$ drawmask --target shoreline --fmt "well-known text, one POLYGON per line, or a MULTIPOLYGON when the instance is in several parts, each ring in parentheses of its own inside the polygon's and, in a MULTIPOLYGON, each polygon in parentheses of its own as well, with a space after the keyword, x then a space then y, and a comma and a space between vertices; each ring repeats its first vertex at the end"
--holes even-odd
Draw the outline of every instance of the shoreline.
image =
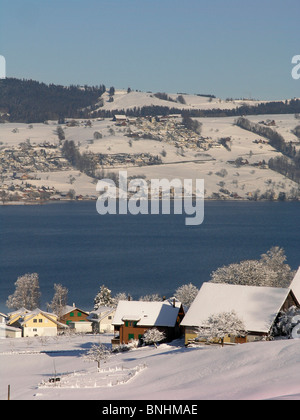
MULTIPOLYGON (((4 207, 7 206, 39 206, 53 204, 75 203, 92 202, 97 202, 97 199, 91 198, 92 199, 76 200, 47 200, 40 202, 25 201, 21 202, 17 201, 18 202, 0 202, 0 206, 4 207)), ((214 202, 272 202, 276 203, 281 202, 281 203, 286 202, 299 202, 300 199, 292 200, 286 199, 288 200, 282 200, 276 199, 272 200, 264 199, 252 200, 248 198, 226 198, 222 199, 210 198, 204 198, 204 203, 205 201, 214 202)), ((171 201, 174 201, 174 198, 170 198, 171 201)), ((161 197, 158 201, 162 201, 161 197)), ((151 199, 147 200, 151 202, 151 199)))

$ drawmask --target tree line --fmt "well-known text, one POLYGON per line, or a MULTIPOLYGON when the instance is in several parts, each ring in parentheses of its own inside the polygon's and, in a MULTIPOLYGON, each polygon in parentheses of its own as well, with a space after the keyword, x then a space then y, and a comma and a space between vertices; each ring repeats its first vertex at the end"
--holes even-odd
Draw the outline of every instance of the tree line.
POLYGON ((236 125, 244 129, 255 133, 268 139, 271 146, 275 148, 279 152, 283 154, 283 156, 278 156, 269 160, 268 164, 269 168, 283 175, 297 183, 300 183, 300 152, 297 152, 295 146, 290 142, 286 143, 284 137, 275 130, 268 126, 265 126, 258 123, 254 123, 243 117, 241 117, 236 120, 236 125))
MULTIPOLYGON (((1 93, 0 98, 0 122, 8 121, 13 122, 35 123, 42 122, 49 120, 57 120, 61 118, 112 118, 115 113, 138 117, 176 114, 180 115, 184 110, 173 107, 159 106, 152 106, 134 107, 125 111, 121 110, 109 111, 101 109, 97 110, 100 97, 106 90, 105 85, 101 84, 97 86, 86 86, 71 85, 67 87, 59 85, 41 83, 36 81, 30 80, 12 78, 0 79, 0 89, 1 93)), ((300 112, 300 99, 293 99, 289 101, 278 101, 262 103, 257 105, 245 105, 231 109, 226 109, 216 108, 207 110, 195 109, 187 110, 190 117, 213 117, 236 116, 267 114, 282 114, 293 113, 295 114, 300 112)), ((113 98, 114 88, 109 88, 110 97, 113 98)), ((157 93, 161 96, 170 100, 169 96, 166 94, 157 93)), ((198 95, 213 98, 215 95, 198 95)))
POLYGON ((241 117, 247 115, 274 114, 296 114, 300 112, 300 99, 293 99, 289 101, 284 101, 268 102, 255 105, 244 105, 231 109, 216 108, 203 110, 204 109, 181 109, 173 107, 161 106, 154 105, 150 106, 134 107, 126 110, 122 109, 112 111, 100 109, 92 113, 90 117, 97 118, 113 118, 115 114, 124 115, 131 117, 162 116, 166 116, 171 114, 180 115, 184 112, 192 118, 217 117, 241 117))
POLYGON ((30 80, 10 78, 0 80, 0 112, 2 115, 0 121, 32 123, 43 122, 49 120, 57 120, 61 118, 88 118, 92 109, 96 107, 96 104, 100 96, 104 93, 106 89, 104 85, 94 86, 78 86, 72 85, 65 87, 60 85, 40 83, 36 81, 30 80))
MULTIPOLYGON (((256 286, 288 288, 296 273, 291 268, 286 262, 286 257, 284 249, 276 246, 260 256, 259 260, 247 260, 221 267, 211 273, 211 277, 210 281, 214 283, 221 283, 256 286)), ((41 293, 39 283, 39 275, 36 273, 29 273, 19 277, 15 283, 15 292, 7 298, 6 305, 8 308, 19 309, 23 307, 29 310, 36 309, 40 304, 41 293)), ((120 300, 125 300, 132 299, 130 295, 125 292, 120 292, 113 296, 110 289, 103 284, 94 298, 93 302, 94 310, 96 310, 101 306, 116 307, 120 300)), ((190 283, 180 286, 176 290, 173 296, 186 307, 189 307, 197 296, 199 289, 194 285, 190 283)), ((57 314, 67 305, 68 289, 60 284, 54 284, 54 295, 52 300, 47 306, 57 314)), ((141 296, 138 300, 145 301, 161 301, 165 298, 155 293, 145 296, 141 296)))

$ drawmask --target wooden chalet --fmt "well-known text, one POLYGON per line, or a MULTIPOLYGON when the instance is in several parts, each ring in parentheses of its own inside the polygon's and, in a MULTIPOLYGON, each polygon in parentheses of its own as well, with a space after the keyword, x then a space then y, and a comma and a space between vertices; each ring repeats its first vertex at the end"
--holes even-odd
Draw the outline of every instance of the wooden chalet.
POLYGON ((299 303, 292 289, 288 288, 263 287, 225 284, 220 284, 205 282, 201 287, 194 301, 187 312, 181 324, 185 330, 185 343, 186 345, 193 341, 198 337, 197 328, 204 325, 209 316, 223 312, 235 311, 238 317, 244 324, 247 335, 244 337, 232 337, 228 336, 224 339, 224 343, 229 342, 247 342, 260 340, 269 336, 273 326, 280 312, 287 309, 292 306, 300 307, 299 303))
POLYGON ((165 333, 167 342, 179 337, 182 333, 180 325, 182 319, 184 315, 184 311, 181 303, 174 298, 160 302, 130 301, 119 301, 114 318, 112 323, 114 327, 114 333, 115 337, 112 341, 112 346, 114 347, 120 344, 127 344, 132 340, 140 340, 145 332, 152 328, 156 328, 160 331, 165 333))
POLYGON ((60 315, 59 320, 62 323, 68 325, 72 322, 80 322, 87 321, 87 317, 89 316, 89 313, 77 307, 76 307, 74 303, 73 306, 66 305, 60 315))

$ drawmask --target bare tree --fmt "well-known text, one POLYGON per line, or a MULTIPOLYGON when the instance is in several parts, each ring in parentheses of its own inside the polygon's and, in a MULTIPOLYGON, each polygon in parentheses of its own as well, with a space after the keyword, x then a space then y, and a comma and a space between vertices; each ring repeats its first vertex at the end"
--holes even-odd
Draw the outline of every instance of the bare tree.
POLYGON ((52 311, 59 316, 62 314, 63 309, 67 304, 68 289, 64 287, 60 284, 55 283, 54 286, 55 293, 54 294, 51 304, 49 305, 52 311))

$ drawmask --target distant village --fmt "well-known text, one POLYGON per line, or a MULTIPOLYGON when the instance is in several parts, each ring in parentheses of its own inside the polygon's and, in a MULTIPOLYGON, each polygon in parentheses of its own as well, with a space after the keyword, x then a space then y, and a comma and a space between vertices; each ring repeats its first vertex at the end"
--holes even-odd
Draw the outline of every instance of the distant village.
MULTIPOLYGON (((211 161, 212 170, 216 160, 209 154, 209 150, 223 149, 230 153, 232 145, 232 140, 231 136, 211 137, 202 135, 201 123, 188 117, 184 118, 177 115, 138 117, 131 117, 116 113, 113 118, 109 118, 109 125, 105 126, 106 134, 96 131, 90 131, 85 140, 85 146, 80 149, 80 141, 74 141, 74 147, 81 158, 82 165, 76 165, 72 155, 64 154, 65 136, 64 131, 77 127, 92 129, 98 122, 107 120, 102 118, 83 120, 65 120, 53 123, 56 128, 54 132, 59 138, 33 143, 28 139, 18 144, 8 145, 3 142, 0 145, 0 163, 1 171, 0 204, 40 204, 51 201, 84 200, 97 200, 96 186, 94 192, 83 190, 77 192, 72 184, 75 179, 71 171, 79 171, 79 176, 83 173, 89 177, 87 182, 96 184, 99 179, 114 176, 114 172, 123 168, 139 168, 151 166, 157 166, 168 163, 179 164, 186 163, 183 159, 187 151, 193 152, 193 158, 187 162, 201 163, 211 161), (100 152, 91 147, 94 143, 109 139, 116 131, 122 139, 129 139, 125 142, 129 148, 124 152, 112 152, 110 146, 100 152), (151 140, 162 144, 162 150, 156 154, 147 152, 134 152, 133 141, 151 140), (173 146, 179 161, 166 161, 167 152, 164 147, 165 143, 173 146), (51 173, 55 173, 64 181, 52 184, 50 180, 46 182, 51 173)), ((264 180, 263 188, 245 190, 243 185, 238 189, 238 170, 233 176, 231 186, 224 180, 216 181, 215 191, 212 187, 206 198, 215 200, 226 199, 247 199, 252 200, 267 199, 274 200, 299 199, 299 189, 296 185, 289 190, 283 186, 283 182, 278 182, 275 189, 275 185, 270 178, 264 180)), ((232 168, 249 167, 249 173, 255 174, 256 169, 270 169, 264 158, 253 161, 251 158, 254 154, 249 145, 249 153, 226 161, 232 168)), ((259 145, 260 150, 263 146, 270 144, 268 139, 259 136, 252 140, 252 144, 259 145)), ((259 121, 260 126, 272 127, 276 124, 274 120, 259 121)), ((228 174, 226 168, 216 172, 219 177, 224 177, 228 174)), ((15 128, 11 131, 17 134, 19 128, 15 128)), ((208 170, 207 175, 211 175, 214 171, 208 170)), ((31 124, 27 128, 34 128, 31 124)), ((44 122, 49 125, 49 121, 44 122)))
MULTIPOLYGON (((94 197, 73 194, 72 185, 68 191, 59 191, 52 187, 42 185, 38 187, 29 181, 39 180, 38 173, 42 173, 74 170, 73 166, 62 153, 62 141, 55 143, 46 141, 38 144, 31 144, 30 139, 16 146, 8 147, 4 146, 0 147, 1 185, 0 190, 0 204, 11 202, 38 203, 48 201, 96 199, 94 197)), ((142 139, 150 139, 175 145, 178 150, 178 154, 182 153, 183 147, 195 149, 206 150, 212 147, 222 147, 219 143, 209 138, 205 138, 184 126, 178 116, 129 118, 124 115, 115 115, 113 119, 117 127, 124 127, 129 143, 133 140, 142 139)), ((163 164, 160 156, 147 153, 97 153, 87 152, 86 155, 96 170, 100 171, 106 168, 138 166, 157 165, 163 164)), ((71 127, 75 125, 92 126, 91 120, 85 121, 77 121, 73 120, 64 122, 66 127, 71 127)))

